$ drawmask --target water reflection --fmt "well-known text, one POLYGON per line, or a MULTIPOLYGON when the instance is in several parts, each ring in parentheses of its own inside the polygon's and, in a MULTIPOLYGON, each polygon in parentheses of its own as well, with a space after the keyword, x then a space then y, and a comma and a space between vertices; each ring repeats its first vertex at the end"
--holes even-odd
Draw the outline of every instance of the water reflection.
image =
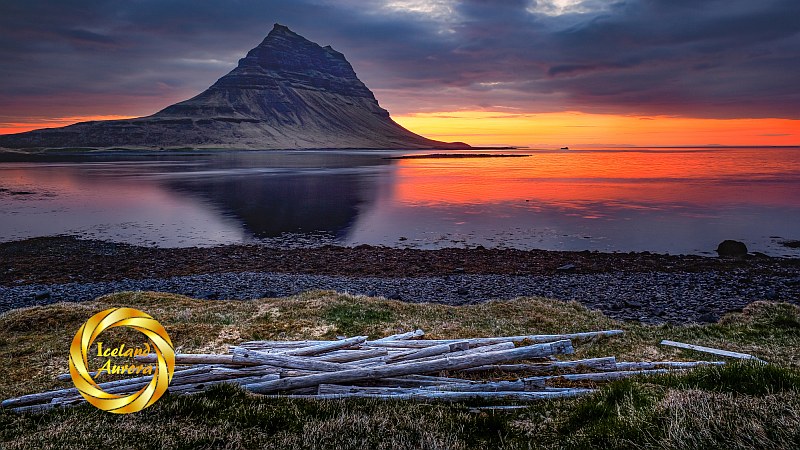
POLYGON ((105 155, 95 160, 72 163, 0 163, 0 237, 4 240, 65 233, 100 239, 167 246, 215 245, 278 237, 287 234, 312 235, 317 239, 334 239, 344 236, 362 208, 369 204, 376 190, 373 185, 390 162, 375 154, 334 154, 302 152, 241 153, 237 152, 199 155, 175 155, 154 160, 127 159, 105 155))
POLYGON ((142 244, 181 246, 267 241, 312 243, 371 244, 424 248, 471 245, 500 247, 620 251, 644 250, 678 253, 700 253, 712 250, 724 238, 744 240, 753 251, 800 256, 800 251, 781 247, 781 239, 798 239, 796 224, 800 222, 800 149, 727 149, 619 150, 527 151, 527 158, 385 160, 391 152, 358 151, 282 152, 216 152, 185 154, 102 155, 69 157, 34 163, 0 163, 0 241, 63 233, 142 244))
POLYGON ((184 193, 211 203, 225 216, 235 218, 252 235, 257 238, 278 237, 285 233, 320 233, 342 238, 356 219, 360 207, 368 203, 373 192, 374 178, 369 172, 357 173, 342 173, 338 169, 330 172, 322 173, 260 175, 198 177, 167 181, 165 185, 177 192, 184 193))

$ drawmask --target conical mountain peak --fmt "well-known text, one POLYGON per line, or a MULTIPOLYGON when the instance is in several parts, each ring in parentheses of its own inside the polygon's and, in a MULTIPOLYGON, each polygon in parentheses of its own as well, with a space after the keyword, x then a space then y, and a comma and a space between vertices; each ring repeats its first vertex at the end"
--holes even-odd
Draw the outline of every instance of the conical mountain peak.
POLYGON ((188 100, 172 105, 151 116, 136 119, 82 123, 59 129, 38 130, 14 135, 0 136, 0 147, 115 147, 156 148, 181 147, 210 148, 428 148, 466 148, 466 144, 448 144, 427 139, 407 130, 391 120, 387 111, 380 107, 372 92, 361 82, 346 57, 329 46, 323 47, 276 23, 265 39, 240 60, 238 66, 200 94, 188 100))

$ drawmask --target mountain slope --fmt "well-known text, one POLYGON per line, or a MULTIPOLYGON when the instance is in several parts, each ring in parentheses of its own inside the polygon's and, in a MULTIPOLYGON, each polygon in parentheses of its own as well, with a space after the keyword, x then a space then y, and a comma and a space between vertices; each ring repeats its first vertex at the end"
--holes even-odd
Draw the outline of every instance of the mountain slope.
POLYGON ((13 148, 106 147, 147 148, 239 148, 243 149, 320 148, 470 148, 465 144, 434 141, 410 132, 392 120, 386 110, 380 107, 372 92, 360 81, 344 55, 328 47, 322 47, 276 23, 273 29, 262 43, 240 60, 238 66, 199 95, 168 107, 150 116, 125 120, 86 122, 64 127, 0 136, 0 147, 13 148))

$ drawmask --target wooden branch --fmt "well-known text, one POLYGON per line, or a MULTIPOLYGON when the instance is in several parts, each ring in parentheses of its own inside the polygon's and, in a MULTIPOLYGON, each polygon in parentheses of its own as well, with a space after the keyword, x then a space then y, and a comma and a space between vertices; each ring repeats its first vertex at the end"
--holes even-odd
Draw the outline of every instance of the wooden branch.
POLYGON ((720 356, 742 359, 754 360, 766 364, 766 362, 754 356, 747 354, 713 348, 667 340, 662 340, 660 345, 664 345, 691 350, 708 353, 720 356))
POLYGON ((725 361, 662 361, 658 362, 616 362, 616 370, 626 371, 629 370, 640 370, 664 368, 665 369, 686 369, 704 366, 719 365, 724 365, 725 361))
POLYGON ((321 361, 342 363, 349 362, 353 362, 378 357, 384 357, 388 355, 388 352, 386 348, 370 348, 372 349, 360 350, 353 350, 341 351, 341 353, 333 352, 316 358, 321 361))
MULTIPOLYGON (((495 344, 478 347, 474 347, 463 351, 454 352, 449 356, 460 356, 479 353, 483 353, 495 351, 512 349, 516 347, 514 343, 510 342, 505 342, 503 343, 495 344)), ((417 359, 417 361, 425 361, 432 360, 438 358, 435 356, 417 359)))
POLYGON ((566 339, 573 340, 582 340, 600 337, 617 335, 624 332, 621 330, 606 330, 601 331, 554 335, 526 335, 495 337, 460 339, 428 340, 404 341, 391 341, 385 342, 367 341, 365 345, 376 346, 410 348, 419 348, 468 340, 470 347, 474 347, 496 344, 505 342, 522 343, 542 343, 553 342, 566 339))
MULTIPOLYGON (((54 390, 40 393, 24 395, 19 397, 4 400, 1 405, 5 408, 11 408, 20 406, 46 402, 58 397, 63 397, 79 395, 78 388, 66 388, 64 389, 54 390)), ((106 390, 117 388, 121 386, 138 385, 144 386, 152 380, 152 375, 138 377, 111 381, 97 384, 101 389, 106 390)), ((193 368, 174 372, 173 377, 173 381, 177 377, 188 376, 198 374, 207 373, 211 371, 212 367, 202 367, 200 368, 193 368)))
POLYGON ((414 378, 410 377, 402 377, 384 378, 373 380, 368 380, 356 381, 353 383, 362 383, 365 385, 391 387, 395 387, 418 388, 428 386, 439 386, 447 384, 468 384, 473 382, 471 380, 457 379, 436 379, 441 377, 430 377, 431 379, 426 379, 414 378))
MULTIPOLYGON (((277 378, 278 374, 266 374, 253 376, 234 378, 209 379, 205 381, 188 383, 169 386, 168 392, 174 395, 191 394, 202 392, 214 385, 221 384, 231 384, 238 385, 269 381, 277 378)), ((24 407, 15 408, 11 411, 20 412, 42 411, 60 407, 69 407, 78 405, 86 402, 82 395, 62 398, 55 398, 49 403, 35 405, 24 407)), ((116 393, 125 393, 126 391, 116 393)))
POLYGON ((250 364, 269 365, 281 368, 311 370, 325 372, 341 371, 354 368, 355 366, 337 363, 321 361, 315 358, 298 356, 288 356, 284 354, 274 353, 267 353, 251 350, 236 348, 233 355, 233 362, 245 365, 250 364))
POLYGON ((447 353, 467 350, 470 344, 466 341, 460 341, 451 343, 438 345, 433 346, 389 356, 384 360, 387 364, 396 362, 413 360, 423 358, 436 356, 447 353))
MULTIPOLYGON (((211 354, 175 354, 175 364, 215 364, 238 365, 256 365, 259 363, 252 363, 249 361, 234 361, 233 355, 211 354)), ((157 356, 153 353, 150 354, 135 356, 134 360, 141 363, 153 363, 157 362, 157 356)))
POLYGON ((357 368, 335 372, 315 374, 289 378, 282 378, 278 380, 253 385, 248 388, 256 393, 267 393, 285 390, 314 386, 325 383, 337 384, 366 379, 372 379, 414 374, 435 372, 442 370, 454 370, 481 365, 538 357, 559 353, 570 353, 574 351, 570 341, 563 340, 552 343, 535 345, 500 351, 445 358, 432 361, 402 363, 375 367, 357 368))
POLYGON ((469 383, 448 383, 417 388, 401 387, 367 386, 347 386, 327 384, 323 384, 319 385, 317 393, 321 395, 336 394, 361 393, 376 394, 384 394, 429 391, 466 392, 495 392, 526 391, 526 384, 521 381, 501 381, 499 382, 469 383))
POLYGON ((382 338, 376 340, 373 342, 379 342, 394 341, 416 339, 420 338, 424 335, 424 331, 418 328, 417 330, 410 332, 392 335, 382 338))
POLYGON ((462 370, 461 372, 471 373, 493 371, 516 372, 549 373, 560 371, 573 371, 586 369, 601 370, 617 370, 616 362, 614 357, 605 357, 571 361, 561 361, 549 363, 533 364, 513 364, 491 365, 470 368, 462 370))
POLYGON ((522 382, 530 383, 534 386, 542 386, 548 381, 560 380, 573 381, 605 381, 638 376, 643 375, 665 374, 669 371, 666 369, 654 369, 650 370, 626 371, 603 372, 599 373, 568 374, 522 378, 522 382))
POLYGON ((457 401, 482 400, 503 400, 526 401, 573 397, 591 394, 596 391, 592 389, 576 389, 560 391, 547 391, 525 392, 514 391, 508 392, 449 392, 421 390, 417 392, 392 394, 387 395, 354 393, 346 394, 312 395, 293 395, 289 396, 277 395, 270 395, 266 397, 271 398, 309 399, 322 400, 333 400, 355 398, 364 398, 388 400, 457 401))
POLYGON ((309 356, 316 355, 344 348, 352 347, 366 342, 368 336, 358 336, 328 343, 319 344, 287 351, 282 354, 293 356, 309 356))

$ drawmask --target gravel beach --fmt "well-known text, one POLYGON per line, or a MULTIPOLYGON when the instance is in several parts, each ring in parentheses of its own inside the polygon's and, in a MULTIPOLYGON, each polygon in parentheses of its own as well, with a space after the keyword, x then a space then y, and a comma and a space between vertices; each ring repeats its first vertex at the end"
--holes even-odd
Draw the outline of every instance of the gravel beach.
POLYGON ((366 247, 324 247, 292 250, 245 246, 180 249, 159 249, 59 237, 0 244, 0 312, 16 308, 64 301, 75 302, 90 300, 107 293, 135 290, 162 291, 209 299, 247 299, 285 296, 315 289, 329 290, 415 302, 430 302, 456 305, 523 296, 537 296, 577 301, 617 319, 656 323, 714 322, 725 312, 739 309, 755 300, 784 301, 800 305, 800 261, 793 259, 754 257, 730 259, 636 253, 632 254, 465 249, 427 251, 366 247))

